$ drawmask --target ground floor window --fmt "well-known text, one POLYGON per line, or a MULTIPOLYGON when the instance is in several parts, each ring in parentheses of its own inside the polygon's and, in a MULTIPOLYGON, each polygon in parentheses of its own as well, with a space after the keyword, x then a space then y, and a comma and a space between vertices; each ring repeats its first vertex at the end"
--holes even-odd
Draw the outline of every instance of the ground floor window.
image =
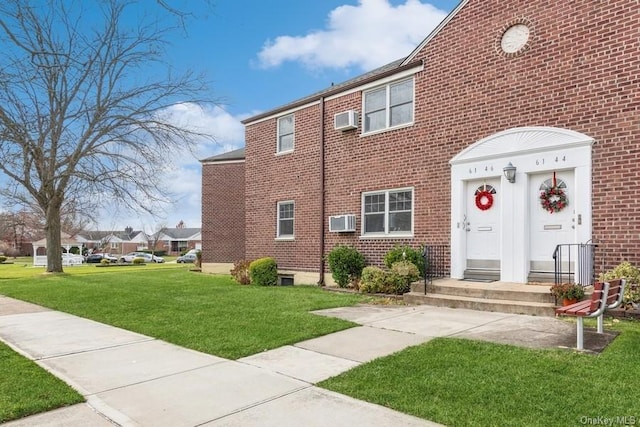
POLYGON ((411 235, 413 231, 413 188, 405 188, 401 189, 387 190, 363 193, 362 198, 362 235, 366 236, 387 235, 411 235))
POLYGON ((174 252, 179 253, 188 250, 188 242, 186 241, 171 241, 171 252, 174 252))
POLYGON ((283 201, 277 203, 277 238, 294 238, 294 219, 295 207, 293 201, 283 201))

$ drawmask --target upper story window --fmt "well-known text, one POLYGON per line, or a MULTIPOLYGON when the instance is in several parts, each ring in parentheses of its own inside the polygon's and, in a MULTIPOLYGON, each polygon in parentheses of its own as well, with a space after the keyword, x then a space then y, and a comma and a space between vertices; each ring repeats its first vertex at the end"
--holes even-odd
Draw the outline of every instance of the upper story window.
POLYGON ((294 238, 294 215, 295 207, 293 201, 281 201, 283 202, 278 202, 277 207, 278 212, 277 219, 277 238, 294 238))
POLYGON ((364 93, 364 102, 363 133, 373 132, 408 124, 413 123, 414 97, 414 81, 412 77, 404 80, 390 83, 384 86, 373 89, 364 93))
POLYGON ((413 234, 413 188, 406 188, 404 189, 388 190, 363 193, 362 198, 362 216, 363 220, 362 231, 362 236, 409 236, 413 234))
POLYGON ((294 132, 295 128, 294 123, 294 114, 289 115, 278 118, 277 127, 277 153, 280 153, 293 151, 294 147, 294 132))

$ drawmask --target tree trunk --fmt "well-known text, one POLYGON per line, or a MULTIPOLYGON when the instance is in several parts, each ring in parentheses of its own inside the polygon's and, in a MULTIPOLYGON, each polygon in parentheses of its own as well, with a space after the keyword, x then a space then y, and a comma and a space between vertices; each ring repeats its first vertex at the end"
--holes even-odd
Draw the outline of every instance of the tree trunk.
POLYGON ((61 203, 51 202, 46 210, 46 220, 45 231, 46 235, 47 267, 47 272, 54 273, 63 273, 62 262, 61 228, 61 219, 60 215, 61 211, 61 203))

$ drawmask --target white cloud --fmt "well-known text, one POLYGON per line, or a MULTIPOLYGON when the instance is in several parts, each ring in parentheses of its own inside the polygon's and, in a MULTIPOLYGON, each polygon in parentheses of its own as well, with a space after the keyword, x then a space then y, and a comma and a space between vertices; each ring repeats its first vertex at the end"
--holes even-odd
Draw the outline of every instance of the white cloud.
POLYGON ((356 6, 348 5, 340 6, 330 12, 326 29, 312 32, 302 36, 283 35, 266 42, 258 56, 260 66, 264 68, 276 67, 287 61, 299 62, 309 69, 329 68, 337 69, 355 67, 367 71, 388 63, 407 55, 446 17, 447 13, 428 3, 424 3, 418 0, 408 0, 404 3, 396 6, 392 5, 389 0, 360 0, 356 6))
POLYGON ((164 112, 163 119, 175 124, 212 136, 213 140, 205 137, 197 141, 193 154, 187 150, 176 152, 156 175, 162 188, 166 188, 171 194, 172 203, 165 204, 162 211, 156 211, 158 217, 153 217, 145 213, 132 211, 124 208, 120 209, 110 206, 102 212, 98 228, 107 230, 114 229, 123 229, 127 225, 150 232, 154 231, 157 225, 164 224, 172 228, 182 219, 187 227, 201 227, 201 159, 236 149, 244 146, 244 127, 240 121, 246 116, 233 116, 219 106, 202 106, 185 102, 171 107, 164 112))

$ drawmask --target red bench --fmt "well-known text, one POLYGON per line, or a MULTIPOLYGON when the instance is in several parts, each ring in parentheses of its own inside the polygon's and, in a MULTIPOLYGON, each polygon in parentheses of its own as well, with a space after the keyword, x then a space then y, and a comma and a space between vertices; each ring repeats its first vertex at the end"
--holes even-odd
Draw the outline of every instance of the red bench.
POLYGON ((578 302, 574 304, 556 309, 556 315, 576 316, 577 320, 577 348, 583 351, 583 317, 597 317, 597 333, 603 333, 604 315, 605 310, 616 308, 621 305, 624 295, 624 291, 626 283, 626 279, 615 279, 608 282, 595 284, 593 292, 590 299, 578 302))
POLYGON ((594 289, 590 299, 578 302, 574 304, 562 307, 556 308, 556 315, 573 316, 577 318, 577 350, 584 350, 584 343, 583 332, 584 328, 583 319, 586 317, 598 317, 604 314, 607 305, 609 286, 609 282, 599 283, 594 283, 594 289))
MULTIPOLYGON (((626 279, 622 278, 622 279, 609 280, 609 287, 605 310, 613 309, 618 307, 622 304, 624 295, 624 291, 626 284, 626 279)), ((603 333, 604 313, 603 313, 598 317, 597 330, 598 333, 603 333)))

